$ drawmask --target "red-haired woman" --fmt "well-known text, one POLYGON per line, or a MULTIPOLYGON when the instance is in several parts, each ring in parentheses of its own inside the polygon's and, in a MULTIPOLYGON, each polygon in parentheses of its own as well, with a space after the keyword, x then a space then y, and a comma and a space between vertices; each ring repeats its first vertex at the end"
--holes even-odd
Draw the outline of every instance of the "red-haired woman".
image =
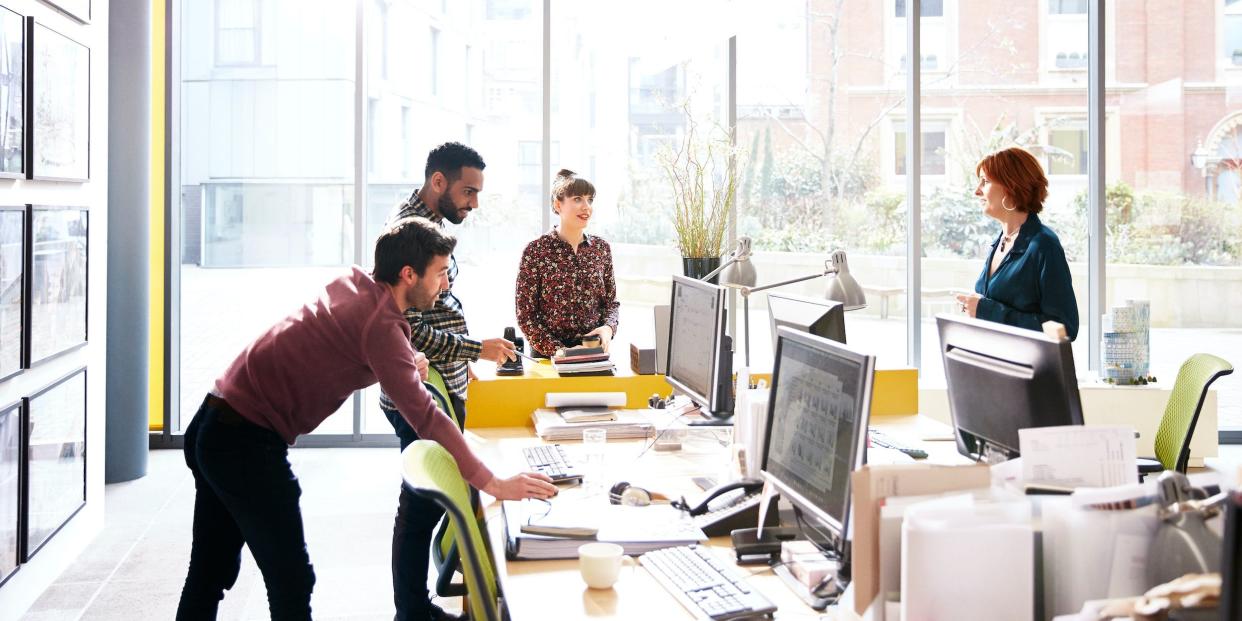
POLYGON ((1001 224, 1001 230, 993 244, 984 268, 975 285, 975 293, 958 295, 959 308, 970 316, 1024 328, 1040 330, 1043 322, 1053 320, 1063 324, 1070 339, 1076 338, 1079 326, 1077 305, 1068 264, 1059 237, 1038 218, 1048 194, 1048 181, 1038 160, 1027 151, 1016 147, 1002 150, 987 156, 976 167, 980 182, 974 194, 981 199, 984 213, 1001 224))

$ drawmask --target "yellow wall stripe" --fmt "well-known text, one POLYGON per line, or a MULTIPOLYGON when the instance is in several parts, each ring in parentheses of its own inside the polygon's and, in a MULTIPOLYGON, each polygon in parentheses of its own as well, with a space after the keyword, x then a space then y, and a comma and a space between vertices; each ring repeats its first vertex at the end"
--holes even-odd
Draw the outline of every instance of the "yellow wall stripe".
POLYGON ((166 0, 152 0, 151 89, 151 147, 150 204, 149 317, 150 323, 149 346, 149 424, 151 431, 163 430, 164 408, 164 350, 164 302, 166 293, 164 285, 165 245, 164 241, 165 219, 165 109, 166 34, 165 30, 166 0))

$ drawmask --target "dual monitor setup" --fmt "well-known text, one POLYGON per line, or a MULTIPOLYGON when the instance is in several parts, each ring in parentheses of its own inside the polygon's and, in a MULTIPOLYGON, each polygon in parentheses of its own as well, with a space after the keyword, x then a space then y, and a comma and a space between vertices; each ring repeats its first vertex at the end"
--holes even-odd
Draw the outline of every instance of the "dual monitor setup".
MULTIPOLYGON (((763 478, 793 506, 803 535, 840 564, 842 579, 848 579, 849 564, 847 538, 850 509, 850 473, 866 463, 867 434, 876 359, 846 347, 842 303, 788 295, 768 295, 775 351, 761 469, 763 478)), ((1069 339, 970 318, 938 315, 937 322, 958 452, 978 461, 996 462, 1017 457, 1019 428, 1084 424, 1069 339)), ((700 405, 705 420, 727 422, 733 411, 732 350, 726 330, 725 288, 692 279, 673 276, 667 378, 674 389, 700 405)))

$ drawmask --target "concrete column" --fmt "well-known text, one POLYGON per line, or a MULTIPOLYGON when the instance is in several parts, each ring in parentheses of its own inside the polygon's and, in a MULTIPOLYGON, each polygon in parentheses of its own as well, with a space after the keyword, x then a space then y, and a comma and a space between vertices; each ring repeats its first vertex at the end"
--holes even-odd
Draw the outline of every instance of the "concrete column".
POLYGON ((105 483, 122 482, 146 476, 148 458, 148 409, 149 287, 151 131, 151 0, 113 0, 110 4, 109 27, 109 75, 114 76, 109 85, 108 204, 108 300, 105 483))

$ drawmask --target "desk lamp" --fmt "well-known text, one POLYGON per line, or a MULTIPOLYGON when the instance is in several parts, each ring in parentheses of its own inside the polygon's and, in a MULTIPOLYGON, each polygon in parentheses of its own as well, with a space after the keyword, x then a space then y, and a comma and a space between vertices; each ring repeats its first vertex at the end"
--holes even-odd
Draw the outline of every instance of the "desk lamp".
MULTIPOLYGON (((866 307, 865 295, 861 287, 849 272, 846 255, 843 250, 832 251, 829 259, 825 261, 822 272, 757 287, 739 282, 726 282, 723 286, 740 290, 744 303, 745 355, 745 365, 749 369, 749 298, 750 294, 821 277, 829 277, 824 298, 842 302, 845 311, 861 309, 866 307)), ((753 284, 754 267, 749 262, 749 239, 745 238, 747 243, 747 254, 745 262, 749 266, 753 284)), ((725 265, 743 260, 736 258, 725 265)))

